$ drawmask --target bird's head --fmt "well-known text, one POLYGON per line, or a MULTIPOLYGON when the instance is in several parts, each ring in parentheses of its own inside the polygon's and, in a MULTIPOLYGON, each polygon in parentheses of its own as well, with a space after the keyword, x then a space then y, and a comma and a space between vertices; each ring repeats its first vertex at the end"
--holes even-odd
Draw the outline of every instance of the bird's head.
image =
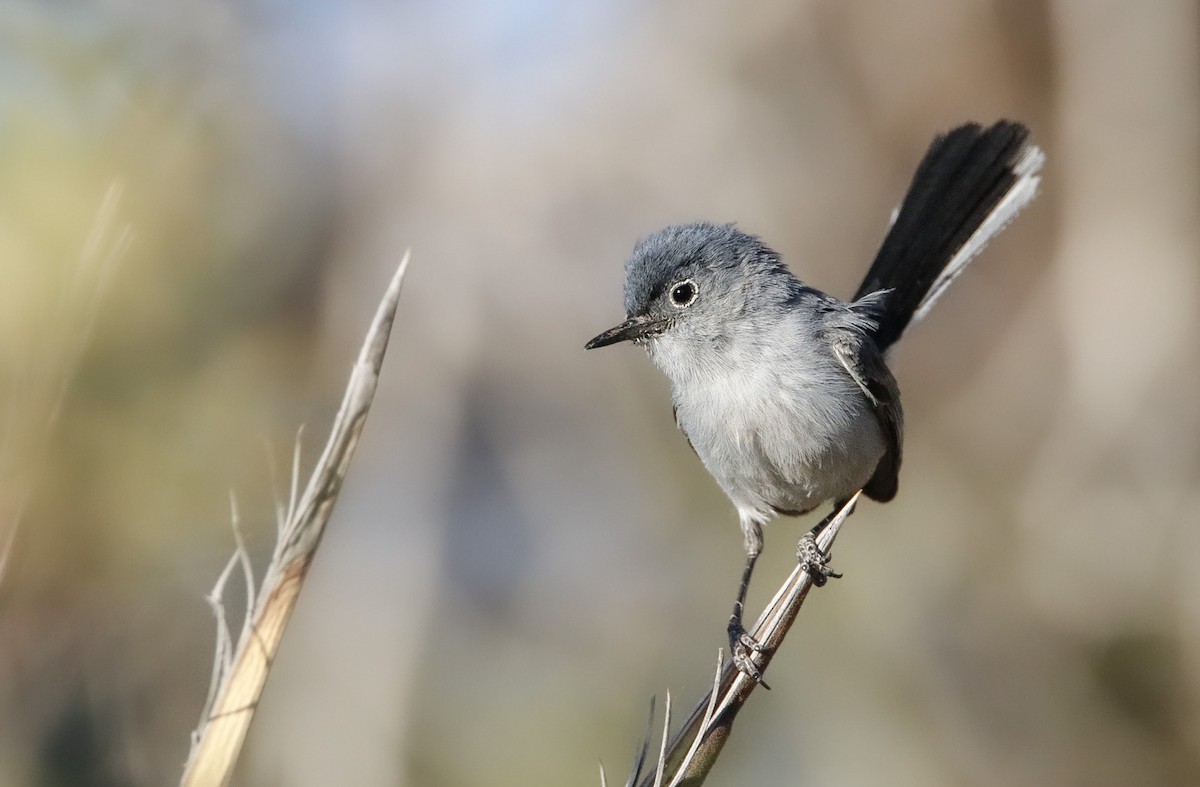
POLYGON ((587 342, 587 350, 625 341, 647 344, 665 336, 711 340, 726 335, 740 320, 763 305, 787 297, 796 282, 779 261, 779 257, 758 238, 738 230, 733 224, 719 225, 702 222, 668 227, 640 241, 626 265, 625 292, 626 320, 587 342))

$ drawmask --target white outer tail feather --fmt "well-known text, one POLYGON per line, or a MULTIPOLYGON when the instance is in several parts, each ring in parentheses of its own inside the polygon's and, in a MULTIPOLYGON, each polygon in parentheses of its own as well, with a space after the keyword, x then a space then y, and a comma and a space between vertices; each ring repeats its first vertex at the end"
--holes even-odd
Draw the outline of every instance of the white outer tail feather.
POLYGON ((1012 168, 1018 179, 1008 192, 950 260, 934 282, 914 313, 910 325, 922 319, 947 287, 985 247, 991 238, 1003 230, 1036 195, 1040 181, 1038 174, 1045 160, 1044 152, 1036 146, 1027 145, 1012 168))

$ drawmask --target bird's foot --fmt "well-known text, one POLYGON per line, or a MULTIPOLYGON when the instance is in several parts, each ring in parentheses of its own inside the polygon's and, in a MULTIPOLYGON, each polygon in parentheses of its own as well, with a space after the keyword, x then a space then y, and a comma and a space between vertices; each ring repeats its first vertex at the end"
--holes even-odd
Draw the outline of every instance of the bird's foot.
POLYGON ((818 587, 824 586, 829 578, 841 578, 842 574, 833 571, 829 566, 830 556, 820 550, 812 533, 805 534, 799 541, 797 548, 797 558, 802 569, 808 573, 814 585, 818 587))
POLYGON ((767 647, 753 638, 744 628, 739 616, 732 615, 727 628, 732 659, 737 669, 767 689, 771 688, 763 681, 762 671, 754 661, 753 655, 757 653, 763 653, 767 651, 767 647))

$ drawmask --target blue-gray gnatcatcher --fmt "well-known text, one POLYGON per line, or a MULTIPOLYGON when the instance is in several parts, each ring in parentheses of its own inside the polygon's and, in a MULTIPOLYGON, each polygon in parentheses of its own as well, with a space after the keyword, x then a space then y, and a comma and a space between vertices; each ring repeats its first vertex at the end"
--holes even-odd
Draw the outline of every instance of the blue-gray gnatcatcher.
MULTIPOLYGON (((1021 124, 1001 120, 986 130, 972 123, 935 138, 922 160, 873 263, 852 301, 841 301, 797 280, 762 241, 729 225, 698 223, 669 227, 639 242, 626 266, 625 295, 626 321, 587 342, 588 350, 627 340, 640 344, 671 381, 676 421, 700 459, 737 508, 747 557, 728 631, 734 661, 745 674, 761 679, 749 652, 762 649, 742 628, 742 611, 753 567, 763 545, 762 526, 776 514, 805 514, 826 501, 845 501, 860 489, 870 498, 888 502, 897 492, 904 424, 897 386, 883 357, 913 319, 919 319, 974 256, 1035 196, 1044 157, 1021 124)), ((832 572, 818 564, 816 580, 832 572)))

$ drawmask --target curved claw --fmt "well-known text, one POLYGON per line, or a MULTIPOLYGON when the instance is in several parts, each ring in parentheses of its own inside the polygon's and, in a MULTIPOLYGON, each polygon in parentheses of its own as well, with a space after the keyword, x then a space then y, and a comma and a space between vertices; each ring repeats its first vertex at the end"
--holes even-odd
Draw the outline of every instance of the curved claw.
POLYGON ((744 628, 741 622, 736 616, 731 618, 727 629, 732 660, 737 669, 745 675, 769 690, 769 686, 763 680, 762 671, 755 662, 752 654, 766 652, 768 648, 753 638, 744 628))
POLYGON ((727 630, 731 650, 738 648, 740 646, 750 651, 757 653, 765 652, 767 648, 752 637, 744 628, 740 620, 735 617, 731 617, 727 630))
POLYGON ((819 587, 824 586, 829 578, 841 578, 843 574, 833 571, 829 566, 830 556, 820 550, 811 531, 799 540, 797 548, 797 557, 803 570, 808 573, 814 586, 819 587))

